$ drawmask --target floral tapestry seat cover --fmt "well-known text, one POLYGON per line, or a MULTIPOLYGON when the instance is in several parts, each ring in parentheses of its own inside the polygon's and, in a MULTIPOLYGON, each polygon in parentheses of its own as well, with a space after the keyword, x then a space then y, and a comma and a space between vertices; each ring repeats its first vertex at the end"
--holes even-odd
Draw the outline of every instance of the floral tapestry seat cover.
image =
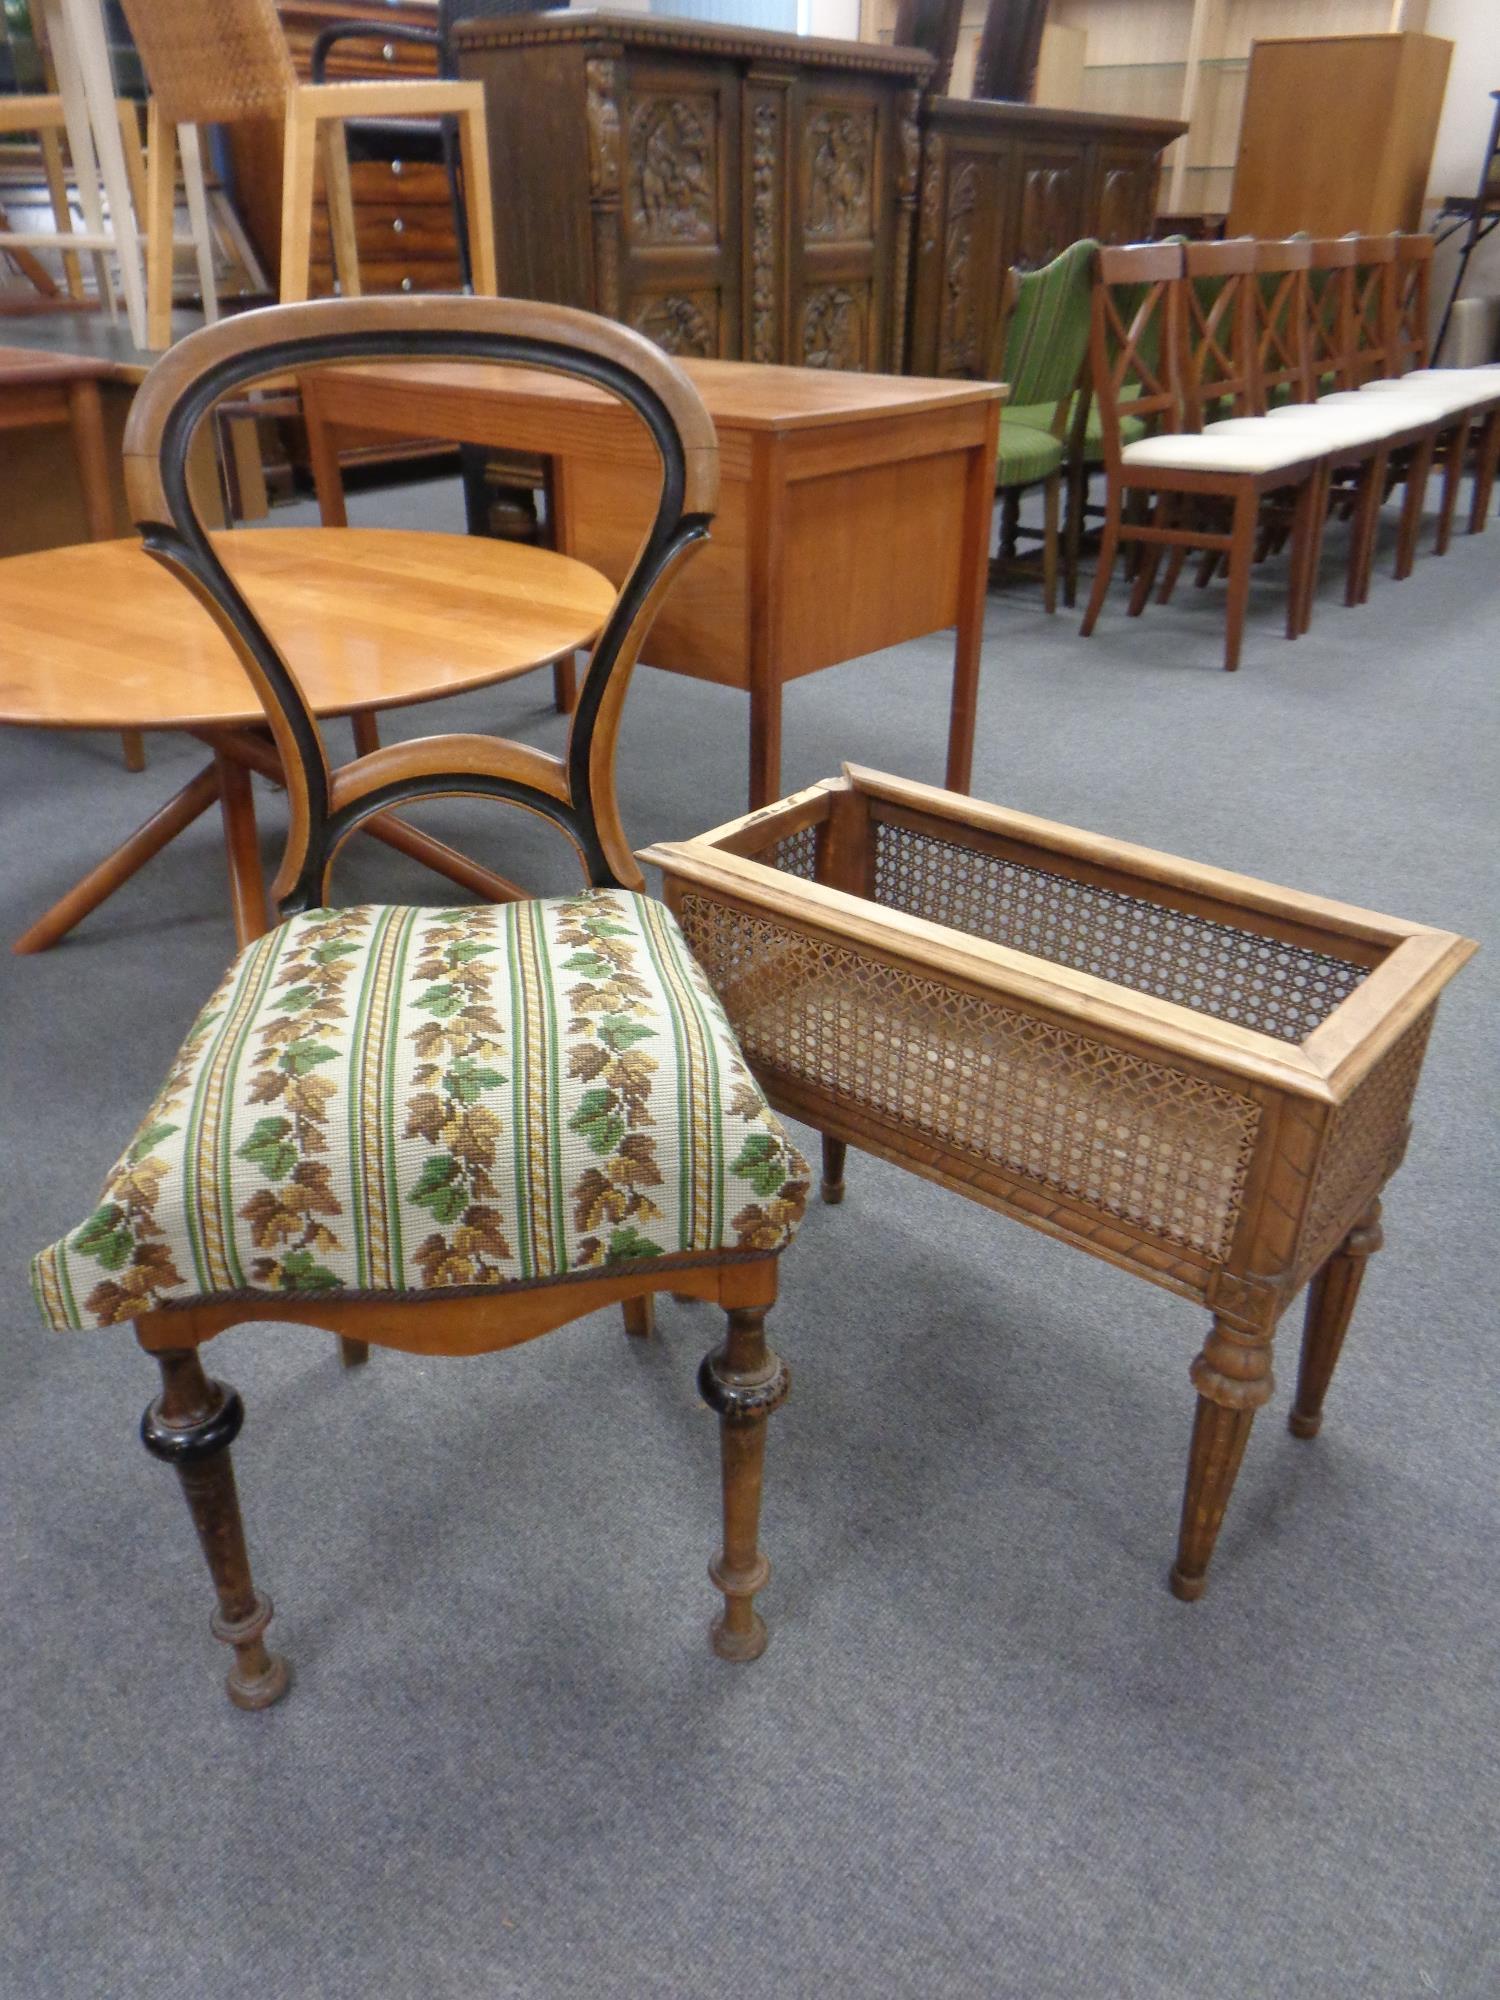
POLYGON ((34 1285, 45 1318, 59 1329, 108 1325, 156 1308, 241 1293, 405 1293, 529 1283, 687 1253, 775 1253, 788 1243, 804 1211, 809 1175, 746 1069, 730 1027, 667 909, 626 891, 589 891, 571 897, 449 909, 370 907, 315 911, 288 920, 240 954, 186 1040, 158 1097, 85 1223, 35 1258, 34 1285))

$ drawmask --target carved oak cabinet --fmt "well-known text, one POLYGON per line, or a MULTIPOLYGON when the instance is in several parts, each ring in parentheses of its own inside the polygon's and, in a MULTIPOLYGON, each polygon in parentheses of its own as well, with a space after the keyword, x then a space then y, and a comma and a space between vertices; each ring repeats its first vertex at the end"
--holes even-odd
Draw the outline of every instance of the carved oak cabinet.
POLYGON ((641 16, 572 12, 467 22, 457 31, 460 73, 486 85, 501 289, 507 295, 552 300, 622 319, 677 355, 902 373, 919 171, 921 94, 934 63, 921 52, 641 16))
POLYGON ((1057 110, 1025 104, 939 98, 926 102, 923 118, 922 179, 908 365, 922 375, 983 377, 990 367, 990 342, 1001 310, 1006 271, 1015 264, 1028 269, 1046 262, 1083 235, 1111 244, 1145 239, 1152 231, 1161 153, 1186 128, 1178 121, 1057 110))

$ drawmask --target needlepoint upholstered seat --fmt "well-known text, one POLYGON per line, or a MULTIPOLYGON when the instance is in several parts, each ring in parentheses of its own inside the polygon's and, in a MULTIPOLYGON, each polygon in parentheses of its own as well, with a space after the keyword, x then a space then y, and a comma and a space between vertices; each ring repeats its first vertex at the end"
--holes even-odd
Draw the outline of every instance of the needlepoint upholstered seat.
MULTIPOLYGON (((628 1332, 646 1334, 656 1290, 717 1302, 728 1314, 727 1338, 699 1369, 699 1389, 720 1420, 724 1543, 709 1572, 726 1603, 712 1631, 721 1656, 752 1659, 766 1642, 754 1599, 770 1573, 757 1541, 766 1420, 787 1394, 787 1372, 764 1339, 780 1255, 800 1220, 809 1176, 747 1071, 725 1017, 666 908, 650 900, 619 821, 612 760, 626 686, 653 613, 681 565, 705 542, 717 493, 717 444, 707 409, 677 365, 633 331, 562 307, 478 298, 412 298, 279 307, 203 329, 160 360, 136 395, 126 440, 127 489, 148 552, 183 581, 214 619, 257 689, 289 801, 287 849, 274 888, 281 922, 247 943, 190 1031, 161 1089, 88 1217, 35 1260, 37 1299, 53 1326, 92 1328, 128 1321, 161 1368, 164 1389, 142 1420, 143 1442, 178 1471, 219 1598, 213 1632, 235 1649, 228 1693, 240 1707, 265 1707, 285 1691, 287 1668, 264 1644, 272 1606, 252 1582, 228 1449, 244 1418, 238 1395, 204 1375, 197 1348, 237 1322, 300 1321, 338 1334, 346 1361, 364 1361, 371 1343, 426 1354, 472 1355, 514 1345, 608 1305, 623 1305, 628 1332), (193 436, 221 398, 256 380, 352 360, 459 360, 555 370, 609 391, 641 421, 663 469, 656 515, 593 647, 562 756, 486 735, 440 735, 374 749, 335 769, 292 668, 233 582, 195 510, 185 471, 193 436), (330 870, 343 841, 373 817, 422 797, 460 794, 525 808, 567 836, 583 865, 586 886, 569 896, 462 907, 330 906, 330 870)), ((410 608, 440 640, 444 620, 472 616, 412 579, 410 608)))
POLYGON ((56 1328, 111 1325, 149 1310, 258 1291, 274 1295, 413 1294, 556 1279, 664 1258, 784 1248, 801 1216, 808 1175, 750 1077, 714 998, 665 907, 630 892, 587 890, 572 897, 442 910, 367 906, 295 915, 241 953, 193 1028, 89 1219, 34 1260, 37 1299, 56 1328))

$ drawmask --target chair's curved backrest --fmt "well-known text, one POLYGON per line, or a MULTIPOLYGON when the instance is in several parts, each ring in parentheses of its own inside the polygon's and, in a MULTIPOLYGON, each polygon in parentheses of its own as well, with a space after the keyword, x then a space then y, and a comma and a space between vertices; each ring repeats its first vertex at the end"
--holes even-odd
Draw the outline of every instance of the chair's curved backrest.
POLYGON ((717 497, 718 455, 713 422, 691 382, 664 353, 630 329, 566 307, 484 298, 437 297, 331 301, 265 309, 201 329, 158 361, 137 393, 125 435, 126 492, 147 550, 188 585, 228 638, 254 684, 280 752, 291 807, 287 849, 272 891, 283 916, 321 904, 331 861, 345 838, 369 817, 410 799, 451 793, 487 796, 525 807, 551 821, 572 839, 594 885, 640 887, 642 880, 619 822, 612 769, 615 738, 631 670, 662 595, 683 559, 705 540, 717 497), (219 559, 190 496, 186 459, 199 422, 221 396, 270 373, 389 359, 489 361, 543 369, 594 384, 625 403, 645 426, 662 463, 657 511, 593 648, 562 759, 499 737, 440 736, 372 752, 336 770, 330 765, 317 721, 297 679, 219 559))
POLYGON ((1080 239, 1039 270, 1011 273, 1013 308, 1004 329, 1003 347, 991 374, 1007 384, 1013 405, 1062 404, 1076 390, 1087 353, 1094 256, 1099 246, 1094 239, 1080 239))
POLYGON ((230 122, 257 116, 281 118, 296 77, 274 0, 122 0, 125 16, 160 113, 168 124, 230 122))

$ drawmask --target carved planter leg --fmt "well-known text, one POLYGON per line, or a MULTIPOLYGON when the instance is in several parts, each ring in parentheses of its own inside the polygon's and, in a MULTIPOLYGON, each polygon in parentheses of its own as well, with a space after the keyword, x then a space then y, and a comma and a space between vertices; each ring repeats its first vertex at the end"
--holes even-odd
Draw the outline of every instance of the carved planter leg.
POLYGON ((822 1167, 821 1198, 826 1205, 837 1205, 843 1201, 845 1191, 844 1177, 847 1143, 825 1135, 822 1140, 822 1167))
POLYGON ((1289 1427, 1293 1435, 1307 1440, 1317 1436, 1322 1420, 1322 1407, 1356 1303, 1368 1258, 1383 1246, 1383 1232, 1380 1223, 1381 1205, 1378 1199, 1371 1204, 1337 1250, 1316 1275, 1309 1288, 1301 1362, 1289 1427))
POLYGON ((1256 1412, 1273 1394, 1270 1345, 1273 1327, 1254 1333, 1216 1317, 1207 1344, 1192 1366, 1191 1377, 1199 1393, 1191 1444, 1177 1556, 1169 1577, 1173 1593, 1187 1602, 1199 1598, 1206 1587, 1207 1571, 1256 1412))
POLYGON ((725 1659, 748 1660, 760 1656, 767 1643, 767 1632, 752 1600, 769 1579, 770 1565, 757 1546, 767 1416, 785 1400, 789 1386, 788 1370, 764 1341, 764 1308, 731 1309, 726 1343, 703 1361, 697 1378, 701 1395, 720 1418, 723 1507, 723 1550, 709 1565, 710 1578, 726 1599, 724 1610, 713 1622, 710 1638, 715 1652, 725 1659))
POLYGON ((220 1601, 210 1625, 215 1637, 234 1648, 235 1661, 226 1680, 232 1703, 247 1710, 268 1707, 288 1689, 289 1673, 285 1660, 267 1649, 263 1636, 273 1614, 271 1600, 255 1590, 250 1571, 229 1448, 242 1426, 244 1411, 238 1393, 205 1377, 195 1349, 158 1351, 163 1381, 162 1395, 148 1407, 141 1424, 142 1441, 153 1455, 172 1465, 177 1473, 220 1601))

